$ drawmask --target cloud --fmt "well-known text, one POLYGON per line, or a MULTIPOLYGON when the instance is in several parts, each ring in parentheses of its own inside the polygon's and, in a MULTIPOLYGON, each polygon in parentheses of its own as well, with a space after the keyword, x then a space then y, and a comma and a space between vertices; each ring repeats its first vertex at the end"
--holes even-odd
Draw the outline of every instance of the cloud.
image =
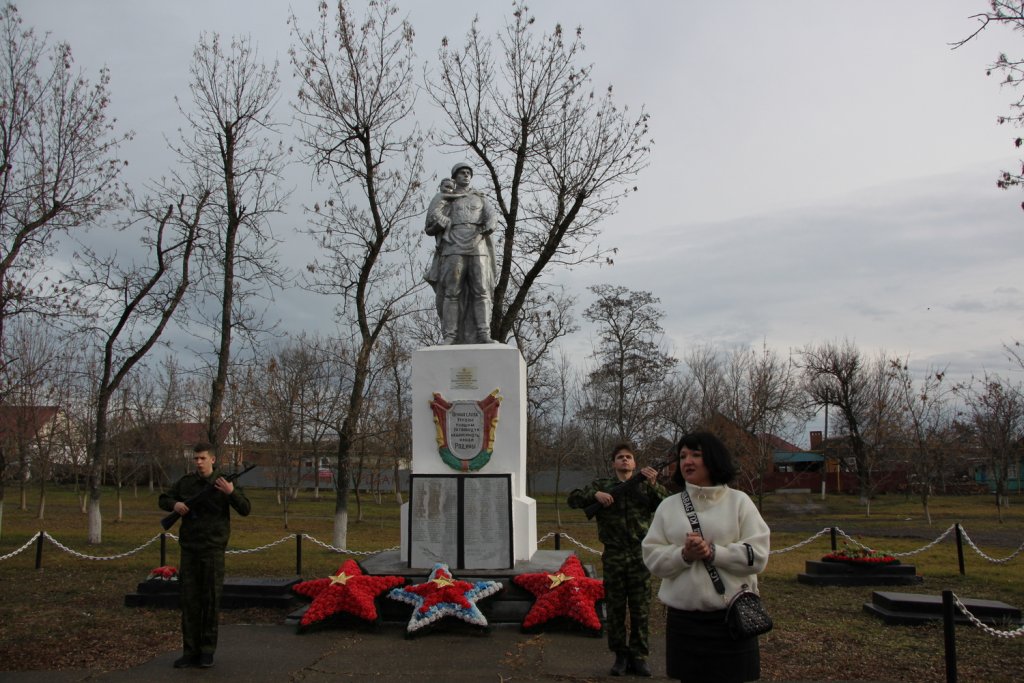
POLYGON ((1002 347, 1017 331, 1024 337, 1024 302, 1017 284, 1024 269, 1024 233, 1015 197, 991 189, 991 166, 976 166, 960 172, 885 184, 810 205, 718 222, 679 223, 632 235, 621 247, 614 268, 577 271, 570 275, 576 287, 603 281, 651 291, 662 299, 667 333, 678 349, 707 341, 727 345, 766 342, 784 350, 830 339, 850 338, 869 351, 883 348, 900 355, 908 354, 938 362, 950 357, 963 371, 971 360, 1006 364, 1002 347))

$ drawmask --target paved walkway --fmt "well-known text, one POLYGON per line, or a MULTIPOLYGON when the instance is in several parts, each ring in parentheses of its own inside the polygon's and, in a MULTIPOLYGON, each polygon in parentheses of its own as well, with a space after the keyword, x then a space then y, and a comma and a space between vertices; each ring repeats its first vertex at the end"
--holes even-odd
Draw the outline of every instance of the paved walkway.
MULTIPOLYGON (((321 683, 344 681, 443 683, 505 683, 567 681, 642 680, 613 678, 607 674, 613 659, 604 639, 575 633, 522 634, 517 626, 498 626, 485 633, 458 627, 423 634, 411 639, 404 638, 404 626, 386 624, 375 632, 325 630, 299 635, 293 625, 222 625, 215 665, 212 669, 173 669, 172 663, 179 653, 173 651, 126 671, 106 672, 79 670, 24 672, 0 672, 3 683, 114 683, 204 681, 230 681, 238 683, 321 683)), ((651 665, 657 680, 664 680, 664 643, 652 643, 651 665)), ((131 647, 131 636, 124 637, 125 647, 131 647)))
MULTIPOLYGON (((299 635, 293 625, 222 625, 215 665, 212 669, 173 669, 172 664, 180 652, 169 652, 130 670, 110 672, 87 670, 0 672, 1 683, 184 683, 223 681, 234 683, 333 683, 340 681, 387 683, 584 683, 592 681, 641 681, 636 677, 616 678, 608 674, 613 657, 606 648, 606 639, 572 633, 522 634, 517 626, 498 626, 485 633, 463 628, 458 624, 406 640, 402 625, 386 624, 377 631, 325 630, 299 635)), ((655 637, 650 662, 655 676, 650 681, 664 681, 664 642, 655 637)), ((123 637, 125 647, 131 647, 131 637, 123 637)))

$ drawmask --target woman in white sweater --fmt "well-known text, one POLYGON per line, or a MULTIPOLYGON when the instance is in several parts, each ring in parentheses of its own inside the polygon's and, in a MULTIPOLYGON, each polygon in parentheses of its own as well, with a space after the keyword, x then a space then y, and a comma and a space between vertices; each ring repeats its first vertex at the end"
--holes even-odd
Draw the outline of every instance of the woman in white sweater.
POLYGON ((729 636, 724 621, 727 602, 744 584, 757 592, 757 574, 765 569, 770 549, 770 530, 747 494, 730 488, 727 484, 734 479, 736 471, 728 450, 716 436, 706 432, 697 432, 683 437, 678 444, 679 464, 673 479, 689 494, 701 533, 695 532, 684 506, 682 493, 665 498, 658 508, 642 545, 643 559, 653 575, 662 579, 658 597, 668 608, 666 631, 666 659, 668 676, 688 683, 753 681, 760 679, 760 659, 757 636, 736 641, 729 636), (716 570, 724 586, 724 594, 717 591, 709 569, 716 570))

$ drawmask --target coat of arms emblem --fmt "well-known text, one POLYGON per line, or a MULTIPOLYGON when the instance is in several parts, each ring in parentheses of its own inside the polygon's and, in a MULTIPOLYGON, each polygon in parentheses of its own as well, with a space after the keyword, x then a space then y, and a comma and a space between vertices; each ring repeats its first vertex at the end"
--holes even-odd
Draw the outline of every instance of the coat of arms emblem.
POLYGON ((457 400, 448 402, 438 393, 434 393, 430 404, 434 417, 439 454, 444 462, 451 468, 461 472, 477 471, 486 465, 492 455, 501 397, 496 389, 481 401, 457 400))

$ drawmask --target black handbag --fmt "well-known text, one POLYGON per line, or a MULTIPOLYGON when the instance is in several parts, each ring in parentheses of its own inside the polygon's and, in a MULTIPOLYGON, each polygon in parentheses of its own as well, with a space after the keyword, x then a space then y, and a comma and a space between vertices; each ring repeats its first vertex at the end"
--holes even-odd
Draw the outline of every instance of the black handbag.
POLYGON ((770 631, 773 627, 773 623, 762 602, 759 595, 749 590, 747 584, 743 584, 742 588, 733 596, 728 605, 725 620, 727 629, 731 637, 737 640, 756 636, 770 631))
MULTIPOLYGON (((725 624, 729 635, 736 640, 752 637, 768 632, 773 628, 773 623, 757 593, 750 591, 747 584, 743 584, 741 588, 729 601, 726 609, 725 624)), ((695 509, 685 487, 681 494, 684 509, 692 529, 703 537, 695 509)), ((705 560, 704 565, 707 570, 717 592, 724 597, 725 591, 724 583, 713 563, 705 560)), ((752 565, 753 561, 752 549, 749 544, 745 544, 752 565)))

